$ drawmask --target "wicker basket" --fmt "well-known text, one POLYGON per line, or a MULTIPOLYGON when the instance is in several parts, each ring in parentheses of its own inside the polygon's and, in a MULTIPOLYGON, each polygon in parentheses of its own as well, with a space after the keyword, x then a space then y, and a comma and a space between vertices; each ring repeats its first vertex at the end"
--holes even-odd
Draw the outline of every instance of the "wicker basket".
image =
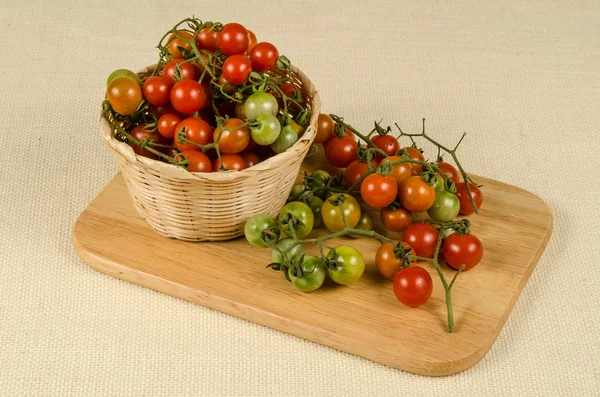
MULTIPOLYGON (((191 173, 178 166, 136 155, 130 146, 114 138, 114 133, 107 121, 102 118, 100 128, 110 150, 116 159, 139 214, 159 234, 166 237, 189 241, 219 241, 232 239, 243 235, 244 223, 252 216, 261 212, 275 217, 283 206, 296 179, 302 162, 314 138, 317 120, 321 105, 319 97, 313 84, 301 71, 292 66, 292 73, 302 85, 304 90, 312 95, 310 123, 303 135, 290 149, 243 171, 236 171, 209 173, 191 173)), ((150 67, 140 73, 147 73, 154 67, 150 67)))

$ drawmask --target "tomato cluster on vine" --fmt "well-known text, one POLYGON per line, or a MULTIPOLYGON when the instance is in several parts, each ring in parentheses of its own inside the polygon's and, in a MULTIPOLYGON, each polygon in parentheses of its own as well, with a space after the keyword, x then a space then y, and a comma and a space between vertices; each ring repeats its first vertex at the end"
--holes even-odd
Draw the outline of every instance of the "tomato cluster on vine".
POLYGON ((158 46, 160 53, 159 61, 151 73, 138 75, 123 68, 112 73, 107 80, 106 100, 103 104, 103 115, 115 130, 117 138, 130 144, 137 155, 169 162, 187 168, 190 172, 239 171, 254 165, 293 146, 305 130, 310 110, 310 96, 294 76, 287 58, 280 55, 278 49, 270 42, 258 42, 255 34, 238 23, 203 22, 196 18, 187 18, 165 34, 158 46))
POLYGON ((374 262, 380 275, 392 281, 395 295, 404 304, 412 307, 424 304, 431 296, 434 282, 426 268, 428 261, 436 269, 446 292, 450 330, 453 326, 453 316, 449 294, 457 275, 478 265, 483 257, 483 247, 480 240, 470 232, 470 222, 457 216, 477 212, 483 201, 482 193, 465 172, 456 157, 456 148, 448 149, 425 134, 405 134, 400 130, 400 137, 391 136, 391 128, 384 129, 377 122, 370 134, 364 135, 337 116, 320 114, 315 144, 324 146, 326 160, 340 171, 332 174, 322 169, 305 175, 303 183, 293 186, 287 201, 276 220, 264 215, 257 215, 246 223, 245 236, 252 245, 273 248, 271 268, 282 271, 297 288, 305 292, 318 290, 328 275, 335 283, 347 285, 357 281, 364 271, 364 256, 350 243, 331 248, 326 254, 323 250, 323 242, 340 237, 367 237, 377 239, 381 244, 375 254, 374 262), (414 137, 425 138, 438 147, 438 160, 430 162, 416 145, 414 137), (373 230, 372 211, 377 211, 383 226, 388 232, 402 233, 400 238, 392 239, 373 230), (457 271, 451 282, 447 282, 439 266, 438 257, 443 259, 448 267, 457 271), (313 229, 322 224, 331 234, 312 239, 307 239, 313 229), (302 245, 317 244, 321 254, 320 258, 303 253, 302 245), (456 166, 444 161, 440 156, 442 150, 455 159, 456 166), (403 147, 399 139, 404 136, 410 137, 412 145, 403 147), (280 240, 280 231, 288 236, 280 240))

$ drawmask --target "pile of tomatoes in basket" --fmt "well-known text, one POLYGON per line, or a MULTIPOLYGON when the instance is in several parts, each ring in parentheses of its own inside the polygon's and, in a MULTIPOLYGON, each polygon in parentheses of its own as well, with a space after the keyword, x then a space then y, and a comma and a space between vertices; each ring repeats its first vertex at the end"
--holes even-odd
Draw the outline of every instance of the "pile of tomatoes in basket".
POLYGON ((188 18, 166 34, 159 45, 160 57, 156 67, 139 76, 128 70, 120 69, 110 75, 107 82, 106 101, 109 105, 105 117, 116 131, 115 136, 131 145, 136 154, 186 167, 190 172, 210 172, 224 170, 240 171, 291 147, 304 131, 309 115, 308 97, 289 69, 289 60, 280 56, 276 47, 268 42, 258 42, 254 33, 238 23, 221 24, 188 18))

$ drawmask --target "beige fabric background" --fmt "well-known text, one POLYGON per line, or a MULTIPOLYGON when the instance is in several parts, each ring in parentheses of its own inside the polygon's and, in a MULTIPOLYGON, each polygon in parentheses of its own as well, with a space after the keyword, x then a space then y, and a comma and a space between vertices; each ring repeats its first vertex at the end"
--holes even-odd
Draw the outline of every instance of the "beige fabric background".
POLYGON ((600 385, 599 244, 600 52, 600 7, 598 1, 354 1, 264 1, 98 2, 0 0, 0 30, 2 41, 0 96, 0 293, 0 395, 210 395, 332 396, 337 395, 597 395, 600 385), (244 22, 260 39, 272 41, 316 82, 326 111, 342 114, 364 129, 376 119, 400 122, 407 130, 418 131, 421 117, 427 117, 431 133, 451 144, 463 130, 470 132, 461 156, 470 171, 529 189, 544 198, 556 216, 552 240, 490 353, 475 367, 457 376, 435 379, 408 374, 110 278, 87 267, 74 253, 69 235, 77 216, 118 170, 96 127, 105 78, 114 68, 138 69, 156 60, 155 41, 177 21, 192 14, 205 19, 244 22))

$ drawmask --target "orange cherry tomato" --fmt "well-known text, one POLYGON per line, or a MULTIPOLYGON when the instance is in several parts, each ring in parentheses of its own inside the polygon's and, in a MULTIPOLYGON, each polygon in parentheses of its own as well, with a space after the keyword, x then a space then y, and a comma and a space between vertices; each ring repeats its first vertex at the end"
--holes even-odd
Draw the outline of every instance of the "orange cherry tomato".
POLYGON ((222 162, 220 162, 218 158, 214 159, 212 163, 213 172, 221 171, 220 167, 221 163, 225 169, 226 170, 241 171, 247 168, 247 164, 241 156, 237 154, 222 154, 221 157, 222 162))
POLYGON ((383 224, 386 229, 395 232, 400 232, 407 228, 411 224, 412 220, 412 213, 404 208, 393 209, 383 208, 380 213, 380 217, 383 224))
POLYGON ((317 130, 314 142, 319 143, 326 143, 334 137, 335 122, 329 115, 321 113, 323 114, 319 114, 317 124, 317 130))
POLYGON ((365 203, 374 208, 381 208, 386 207, 394 201, 398 193, 398 187, 394 178, 388 175, 384 176, 376 173, 374 173, 367 176, 362 182, 360 192, 361 192, 361 196, 365 203))
MULTIPOLYGON (((412 160, 421 161, 425 161, 425 159, 422 153, 418 150, 412 147, 406 147, 407 152, 409 156, 412 160)), ((422 171, 422 165, 418 164, 411 164, 412 167, 416 173, 416 174, 420 174, 422 171)))
POLYGON ((173 58, 181 58, 183 54, 180 48, 181 48, 187 51, 191 51, 191 43, 193 39, 193 35, 186 31, 179 30, 169 36, 167 45, 167 50, 173 58))
POLYGON ((398 196, 403 207, 412 212, 420 212, 428 210, 433 205, 436 196, 434 187, 428 184, 419 176, 414 176, 407 179, 402 182, 398 191, 398 196))
MULTIPOLYGON (((376 253, 375 262, 379 274, 389 280, 393 280, 396 275, 401 269, 403 262, 402 260, 397 258, 394 253, 394 245, 388 242, 384 242, 379 248, 376 253)), ((401 242, 404 249, 408 250, 410 255, 416 255, 414 250, 407 243, 401 242)), ((414 263, 414 258, 410 263, 414 263)))
POLYGON ((142 90, 139 85, 135 80, 128 78, 117 78, 108 85, 106 95, 109 102, 114 111, 122 115, 131 115, 137 110, 142 100, 142 90))
POLYGON ((213 137, 213 141, 216 142, 220 133, 221 135, 220 140, 218 141, 220 152, 227 154, 235 154, 244 150, 248 145, 250 141, 250 131, 247 125, 241 125, 245 122, 236 118, 231 118, 226 121, 223 127, 217 127, 214 132, 213 137))
MULTIPOLYGON (((405 180, 412 176, 416 175, 416 173, 412 167, 411 163, 402 163, 394 165, 390 174, 396 181, 399 186, 405 180)), ((404 159, 399 156, 391 156, 382 160, 382 164, 385 162, 394 162, 404 159)))

